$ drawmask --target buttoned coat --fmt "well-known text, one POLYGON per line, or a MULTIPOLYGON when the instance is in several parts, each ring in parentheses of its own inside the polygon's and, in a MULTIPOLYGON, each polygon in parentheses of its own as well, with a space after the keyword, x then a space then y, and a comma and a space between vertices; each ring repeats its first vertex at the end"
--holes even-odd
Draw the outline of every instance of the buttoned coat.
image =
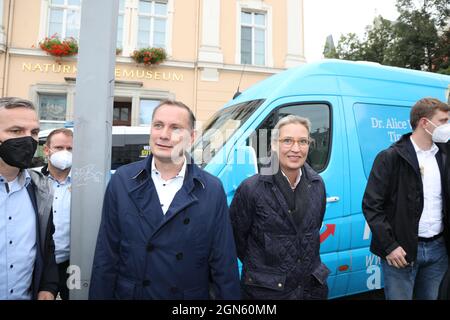
POLYGON ((292 217, 285 199, 274 179, 274 175, 255 175, 243 181, 236 192, 230 207, 230 212, 237 248, 238 255, 243 264, 241 283, 243 298, 248 299, 326 299, 328 293, 327 278, 330 270, 320 261, 320 229, 324 216, 326 203, 325 198, 325 187, 322 179, 309 165, 305 164, 300 184, 305 183, 306 191, 302 193, 301 224, 297 225, 292 217))
POLYGON ((176 194, 166 214, 163 214, 156 190, 151 177, 151 167, 152 155, 144 160, 120 167, 112 177, 105 194, 101 224, 98 237, 93 266, 90 293, 90 299, 209 299, 211 291, 217 299, 240 299, 236 251, 228 211, 225 194, 220 180, 199 168, 194 164, 187 164, 186 173, 182 187, 176 194))

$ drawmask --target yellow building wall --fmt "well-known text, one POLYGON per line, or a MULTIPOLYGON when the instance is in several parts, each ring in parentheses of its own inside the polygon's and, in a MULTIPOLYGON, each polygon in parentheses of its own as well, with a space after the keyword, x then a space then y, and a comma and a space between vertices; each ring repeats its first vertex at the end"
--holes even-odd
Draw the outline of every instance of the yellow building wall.
POLYGON ((12 28, 11 47, 31 49, 33 46, 37 46, 38 42, 43 39, 39 39, 39 31, 41 15, 41 0, 15 0, 13 9, 14 11, 14 16, 12 24, 12 28))
MULTIPOLYGON (((286 1, 274 0, 267 0, 263 3, 272 8, 271 34, 272 38, 272 47, 267 50, 270 50, 273 57, 273 67, 278 68, 284 68, 284 63, 287 47, 287 8, 286 1)), ((237 24, 240 18, 237 14, 238 6, 236 1, 221 1, 220 41, 222 51, 224 55, 224 63, 229 64, 236 64, 236 38, 240 33, 240 25, 237 24), (235 29, 239 27, 239 31, 235 29)), ((269 33, 269 28, 265 30, 269 33)), ((268 21, 266 26, 270 25, 268 21)))
MULTIPOLYGON (((204 0, 174 0, 172 35, 172 54, 167 63, 152 67, 137 66, 134 62, 116 62, 116 81, 135 81, 142 82, 142 89, 169 92, 192 108, 196 114, 198 120, 205 121, 227 102, 231 100, 238 87, 242 66, 236 66, 236 37, 240 32, 240 26, 236 24, 239 18, 236 1, 228 0, 221 0, 220 35, 220 49, 224 58, 224 63, 213 66, 218 73, 218 81, 202 81, 202 67, 197 65, 198 51, 201 45, 202 25, 202 4, 204 0), (183 67, 168 66, 183 63, 183 67), (238 70, 228 70, 233 68, 238 70)), ((42 0, 14 0, 14 15, 11 32, 11 48, 14 52, 10 56, 5 70, 6 53, 0 53, 0 88, 3 95, 18 96, 26 98, 32 98, 31 87, 37 84, 68 84, 64 77, 76 78, 76 57, 63 59, 62 65, 58 65, 53 57, 44 55, 37 45, 40 40, 41 12, 42 0), (7 90, 3 90, 6 84, 7 90)), ((284 68, 287 45, 287 6, 285 0, 266 0, 262 3, 272 8, 271 30, 273 65, 277 70, 263 67, 259 69, 263 72, 254 72, 256 68, 248 67, 243 74, 240 88, 240 92, 284 68)), ((5 0, 4 23, 6 29, 10 0, 5 0)))
POLYGON ((197 38, 196 27, 198 23, 197 18, 198 0, 175 0, 175 7, 174 12, 172 45, 173 49, 173 59, 179 61, 188 61, 192 62, 196 60, 196 50, 197 38))
MULTIPOLYGON (((217 82, 200 81, 198 86, 197 109, 197 119, 204 122, 226 103, 232 99, 237 89, 239 82, 240 74, 232 71, 221 71, 219 81, 217 82)), ((242 78, 240 89, 241 92, 253 84, 266 78, 269 74, 251 73, 245 73, 242 78)))

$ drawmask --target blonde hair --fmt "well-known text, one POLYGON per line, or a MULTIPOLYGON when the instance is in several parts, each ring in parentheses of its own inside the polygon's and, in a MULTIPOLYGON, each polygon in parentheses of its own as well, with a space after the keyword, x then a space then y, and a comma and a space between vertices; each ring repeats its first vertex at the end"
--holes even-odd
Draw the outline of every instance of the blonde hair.
POLYGON ((308 137, 310 133, 311 124, 310 120, 307 118, 302 117, 294 115, 287 115, 279 120, 277 124, 275 126, 272 133, 271 138, 272 143, 277 142, 279 138, 279 133, 282 127, 285 126, 289 124, 300 124, 304 126, 308 131, 308 137))

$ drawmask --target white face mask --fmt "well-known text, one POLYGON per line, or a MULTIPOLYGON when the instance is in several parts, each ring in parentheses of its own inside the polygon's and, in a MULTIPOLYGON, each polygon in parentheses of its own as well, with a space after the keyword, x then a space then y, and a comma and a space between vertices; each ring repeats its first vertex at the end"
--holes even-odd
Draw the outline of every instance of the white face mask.
POLYGON ((432 134, 427 130, 426 131, 431 135, 432 135, 432 140, 437 143, 447 143, 450 138, 450 123, 445 124, 438 126, 437 127, 434 123, 427 119, 434 127, 435 125, 435 129, 432 134))
POLYGON ((61 170, 64 170, 71 167, 72 165, 72 153, 66 150, 62 150, 64 151, 59 151, 54 153, 50 156, 49 160, 53 166, 61 170))

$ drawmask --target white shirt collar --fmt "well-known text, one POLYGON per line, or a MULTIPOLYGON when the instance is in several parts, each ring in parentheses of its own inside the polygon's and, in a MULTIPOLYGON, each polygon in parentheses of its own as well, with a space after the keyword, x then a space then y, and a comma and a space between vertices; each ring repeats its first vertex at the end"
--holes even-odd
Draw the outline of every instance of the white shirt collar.
MULTIPOLYGON (((71 181, 71 170, 70 170, 68 175, 64 181, 59 184, 64 184, 72 182, 71 181)), ((57 181, 51 174, 49 171, 48 176, 49 178, 54 181, 57 181)))
MULTIPOLYGON (((176 178, 184 178, 186 173, 186 168, 187 160, 185 156, 184 158, 184 162, 182 167, 178 174, 174 177, 171 179, 176 178)), ((152 158, 151 165, 151 171, 156 174, 159 175, 160 175, 160 173, 156 167, 155 164, 154 158, 152 158)))
POLYGON ((417 145, 411 135, 410 138, 410 139, 412 143, 416 153, 431 153, 434 157, 439 150, 439 149, 435 143, 433 141, 432 146, 429 150, 423 150, 417 145))
POLYGON ((2 180, 2 182, 6 184, 7 182, 9 185, 18 184, 16 185, 20 188, 29 186, 28 185, 31 181, 31 177, 27 170, 25 168, 24 170, 20 170, 18 175, 16 178, 9 182, 4 177, 0 175, 0 180, 2 180))
POLYGON ((288 180, 289 184, 293 190, 297 187, 298 183, 299 183, 302 176, 302 171, 300 167, 299 172, 299 173, 297 177, 297 178, 293 187, 292 186, 289 179, 285 174, 283 171, 283 170, 280 169, 284 177, 288 180))

